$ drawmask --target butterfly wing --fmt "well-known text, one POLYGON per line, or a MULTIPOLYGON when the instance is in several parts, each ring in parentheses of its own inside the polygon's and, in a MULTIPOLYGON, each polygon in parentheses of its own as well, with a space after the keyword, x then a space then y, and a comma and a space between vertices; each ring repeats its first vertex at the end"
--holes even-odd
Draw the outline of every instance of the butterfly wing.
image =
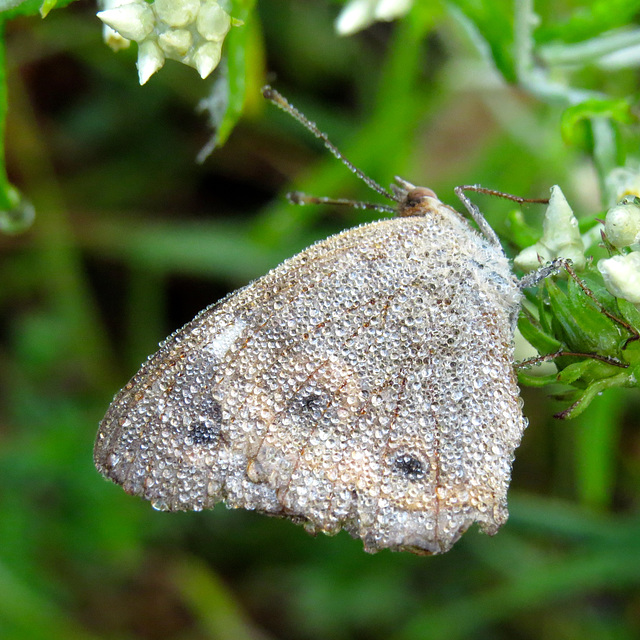
POLYGON ((518 291, 502 252, 489 246, 443 204, 441 221, 416 217, 386 220, 352 229, 310 247, 261 278, 209 308, 169 338, 116 397, 101 424, 94 452, 97 469, 130 492, 150 500, 156 508, 172 510, 211 508, 217 501, 303 522, 309 530, 334 533, 343 528, 363 540, 368 551, 390 548, 433 554, 446 551, 475 520, 491 534, 507 519, 506 498, 512 458, 524 428, 513 369, 510 319, 518 305, 518 291))

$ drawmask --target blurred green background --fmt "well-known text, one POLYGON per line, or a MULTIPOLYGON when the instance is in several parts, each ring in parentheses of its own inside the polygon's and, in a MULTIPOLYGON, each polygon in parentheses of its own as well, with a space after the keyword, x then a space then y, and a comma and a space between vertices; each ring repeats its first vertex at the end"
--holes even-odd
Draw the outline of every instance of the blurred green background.
MULTIPOLYGON (((375 217, 370 212, 289 206, 283 194, 293 188, 322 196, 376 198, 291 119, 260 99, 259 86, 268 80, 322 127, 359 167, 386 186, 396 174, 434 189, 443 200, 455 206, 454 185, 474 183, 529 197, 545 197, 551 184, 560 184, 579 216, 603 215, 602 180, 608 163, 630 164, 638 153, 636 125, 612 125, 615 141, 607 160, 593 129, 586 127, 570 140, 561 136, 562 115, 572 91, 591 91, 635 105, 639 72, 633 63, 608 70, 595 62, 551 67, 547 79, 566 89, 549 96, 521 81, 511 1, 417 2, 409 16, 393 24, 379 23, 350 38, 339 38, 332 27, 341 3, 306 0, 260 0, 246 25, 252 30, 245 112, 225 145, 200 165, 194 160, 210 136, 206 119, 195 107, 211 87, 191 69, 170 62, 142 88, 134 68, 136 47, 114 55, 103 43, 93 4, 79 1, 42 19, 22 16, 6 24, 9 100, 6 155, 10 179, 36 205, 36 222, 26 234, 0 236, 0 637, 37 639, 466 638, 632 639, 640 637, 640 438, 637 391, 611 390, 574 421, 558 422, 550 416, 563 406, 545 390, 524 390, 525 413, 531 421, 514 465, 509 522, 493 539, 471 529, 447 555, 429 558, 383 552, 371 557, 349 535, 313 538, 289 522, 219 507, 206 513, 160 513, 101 478, 91 463, 97 425, 113 396, 160 340, 227 292, 260 275, 317 238, 375 217)), ((640 2, 542 1, 534 6, 541 19, 534 44, 547 52, 595 38, 610 29, 636 30, 640 2)), ((481 196, 476 199, 510 250, 508 217, 513 205, 481 196)), ((543 210, 529 205, 522 213, 539 228, 543 210)))

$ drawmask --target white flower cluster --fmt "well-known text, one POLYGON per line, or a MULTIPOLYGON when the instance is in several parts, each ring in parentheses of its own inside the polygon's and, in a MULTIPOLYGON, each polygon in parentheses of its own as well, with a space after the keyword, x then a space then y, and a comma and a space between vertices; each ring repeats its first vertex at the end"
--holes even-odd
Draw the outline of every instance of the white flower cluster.
MULTIPOLYGON (((621 252, 617 255, 600 260, 597 266, 603 277, 606 287, 612 295, 629 301, 640 309, 640 198, 633 195, 627 195, 617 204, 608 210, 605 221, 605 235, 609 243, 621 252)), ((527 272, 537 269, 541 264, 557 258, 570 258, 576 269, 581 270, 586 264, 584 253, 586 244, 580 234, 577 221, 559 186, 554 185, 544 221, 542 238, 535 244, 523 250, 513 261, 516 266, 527 272)))
POLYGON ((152 4, 142 0, 105 0, 105 9, 96 14, 110 30, 105 31, 105 41, 113 48, 127 47, 131 39, 139 44, 137 65, 140 84, 146 83, 150 77, 164 65, 165 59, 173 59, 195 68, 202 78, 206 78, 216 67, 220 61, 223 41, 232 24, 237 24, 216 0, 155 0, 152 4))

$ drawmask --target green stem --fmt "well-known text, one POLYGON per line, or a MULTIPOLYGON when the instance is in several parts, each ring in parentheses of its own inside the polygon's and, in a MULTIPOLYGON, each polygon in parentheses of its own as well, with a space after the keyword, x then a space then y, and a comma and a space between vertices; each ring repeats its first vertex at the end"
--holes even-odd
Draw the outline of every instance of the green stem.
POLYGON ((592 507, 603 509, 609 506, 612 499, 615 479, 615 466, 620 434, 621 415, 624 407, 622 400, 622 389, 609 389, 606 395, 594 399, 588 414, 581 415, 578 419, 578 427, 576 433, 576 471, 577 489, 582 503, 592 507))
POLYGON ((6 62, 5 27, 5 21, 0 18, 0 210, 6 211, 14 208, 15 204, 15 195, 12 199, 12 194, 15 194, 15 190, 9 183, 6 171, 5 158, 5 139, 6 119, 8 107, 7 73, 6 62))

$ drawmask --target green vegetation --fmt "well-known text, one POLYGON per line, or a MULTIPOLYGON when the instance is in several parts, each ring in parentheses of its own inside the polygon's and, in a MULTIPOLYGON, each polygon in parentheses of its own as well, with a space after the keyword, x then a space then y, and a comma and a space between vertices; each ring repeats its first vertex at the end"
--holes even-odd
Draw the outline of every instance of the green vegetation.
MULTIPOLYGON (((493 539, 470 530, 449 554, 432 558, 386 553, 370 556, 345 534, 314 539, 291 523, 219 507, 207 513, 160 513, 101 478, 93 467, 91 453, 97 426, 110 400, 159 341, 205 306, 317 239, 376 216, 369 211, 289 206, 285 191, 370 200, 377 198, 292 120, 262 100, 259 89, 268 80, 321 127, 356 165, 384 185, 398 175, 434 189, 442 200, 457 207, 453 186, 472 183, 528 197, 548 197, 550 186, 559 184, 586 232, 615 200, 610 173, 619 166, 640 173, 640 151, 637 119, 639 0, 536 1, 537 27, 528 0, 416 1, 407 16, 346 38, 335 35, 334 22, 342 3, 302 0, 233 0, 230 13, 245 24, 231 30, 224 47, 229 59, 204 82, 194 70, 171 60, 141 88, 138 83, 135 45, 115 54, 103 44, 95 7, 82 3, 47 3, 48 17, 39 18, 40 2, 0 2, 5 49, 0 59, 0 120, 7 107, 5 165, 0 170, 1 226, 14 233, 0 235, 0 635, 7 639, 386 638, 460 638, 631 639, 640 636, 640 442, 637 381, 625 368, 624 388, 614 386, 612 366, 564 361, 564 386, 525 388, 523 395, 530 424, 515 462, 508 524, 493 539), (196 106, 213 88, 227 98, 228 110, 197 115, 196 106), (553 419, 589 387, 591 404, 574 420, 553 419), (194 161, 210 136, 207 115, 218 125, 218 148, 200 165, 194 161)), ((581 315, 580 288, 560 280, 529 300, 541 324, 522 322, 535 343, 552 347, 566 338, 584 349, 600 336, 607 356, 625 358, 617 328, 595 307, 581 315)), ((544 206, 513 203, 472 194, 512 255, 540 238, 544 206)), ((636 309, 607 294, 594 267, 584 277, 603 304, 634 324, 636 309)), ((607 255, 595 236, 591 251, 598 259, 607 255)), ((628 360, 637 365, 637 342, 628 360)))

